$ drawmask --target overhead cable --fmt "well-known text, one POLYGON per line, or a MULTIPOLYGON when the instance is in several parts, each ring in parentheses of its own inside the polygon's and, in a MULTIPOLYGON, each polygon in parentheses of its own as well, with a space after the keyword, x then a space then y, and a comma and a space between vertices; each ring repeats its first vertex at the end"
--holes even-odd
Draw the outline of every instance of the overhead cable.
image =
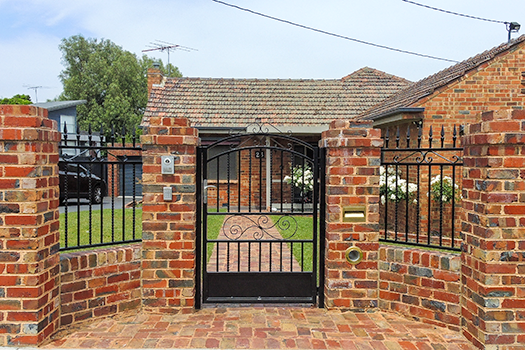
POLYGON ((251 13, 260 16, 288 24, 305 29, 339 38, 363 44, 388 50, 412 55, 431 59, 455 63, 459 63, 459 61, 419 53, 395 48, 370 42, 349 37, 329 32, 293 22, 268 15, 245 8, 218 0, 211 0, 211 1, 227 6, 251 13))
POLYGON ((427 5, 408 0, 402 0, 402 1, 419 6, 437 11, 455 15, 468 18, 484 21, 496 23, 508 24, 510 22, 496 20, 488 19, 480 17, 463 14, 451 11, 441 9, 427 5))

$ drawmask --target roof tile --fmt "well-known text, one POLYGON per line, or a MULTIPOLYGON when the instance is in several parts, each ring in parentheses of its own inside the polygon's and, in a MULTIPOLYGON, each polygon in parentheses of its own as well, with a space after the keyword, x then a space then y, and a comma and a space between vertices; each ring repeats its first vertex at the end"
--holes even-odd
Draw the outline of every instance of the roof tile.
POLYGON ((369 109, 359 116, 359 119, 363 119, 374 120, 381 116, 395 111, 400 108, 409 107, 423 98, 431 94, 436 90, 446 85, 463 76, 468 72, 480 66, 484 63, 491 60, 502 53, 525 41, 525 34, 507 43, 505 43, 477 55, 423 79, 392 95, 378 104, 369 109))
POLYGON ((387 97, 409 85, 409 81, 371 68, 365 67, 341 79, 334 80, 272 79, 233 79, 191 78, 167 78, 163 86, 156 86, 152 90, 142 124, 147 124, 150 117, 161 116, 188 117, 193 126, 245 126, 257 118, 267 118, 274 125, 325 125, 334 119, 355 117, 387 97))

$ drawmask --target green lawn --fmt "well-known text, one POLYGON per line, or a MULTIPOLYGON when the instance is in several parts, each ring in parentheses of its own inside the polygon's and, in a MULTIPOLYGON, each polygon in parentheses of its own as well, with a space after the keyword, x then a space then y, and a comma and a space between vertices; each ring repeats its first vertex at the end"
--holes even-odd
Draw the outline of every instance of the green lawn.
MULTIPOLYGON (((124 241, 142 238, 142 210, 139 208, 135 208, 135 236, 133 236, 133 209, 115 209, 113 220, 112 218, 111 209, 95 210, 91 210, 91 231, 90 228, 90 211, 80 211, 80 218, 78 218, 77 212, 69 212, 67 216, 67 239, 68 247, 103 243, 107 243, 115 241, 124 241), (123 213, 125 216, 124 224, 125 228, 123 233, 123 213), (103 226, 101 235, 101 223, 103 226), (80 225, 77 224, 80 220, 80 225)), ((63 212, 60 216, 60 246, 64 249, 66 241, 66 217, 63 212)))
MULTIPOLYGON (((218 235, 219 237, 220 230, 226 217, 225 215, 208 215, 207 228, 207 239, 212 240, 217 239, 218 235)), ((211 256, 216 243, 208 243, 206 249, 207 247, 207 258, 206 260, 208 263, 211 256)), ((226 212, 227 209, 223 208, 224 209, 220 209, 220 212, 226 212)))
MULTIPOLYGON (((296 260, 300 263, 302 258, 304 271, 312 271, 313 265, 313 243, 306 243, 302 244, 298 243, 293 243, 293 240, 312 240, 313 236, 313 220, 312 216, 293 216, 297 222, 297 231, 293 237, 289 237, 291 242, 287 243, 289 247, 292 247, 293 254, 296 260)), ((289 230, 283 230, 277 225, 276 227, 283 237, 286 238, 290 235, 289 230)), ((275 223, 281 216, 270 216, 271 220, 275 223)))
MULTIPOLYGON (((290 237, 290 243, 287 243, 289 247, 292 247, 293 254, 296 260, 300 263, 302 257, 304 271, 312 271, 313 263, 313 243, 294 243, 293 240, 312 240, 313 234, 313 220, 312 216, 292 216, 297 222, 297 231, 293 237, 290 237)), ((208 230, 207 234, 208 240, 217 239, 226 216, 222 215, 208 215, 208 230)), ((294 230, 295 224, 293 220, 291 220, 293 227, 287 230, 277 225, 276 227, 284 238, 288 238, 293 230, 294 230)), ((207 257, 206 261, 209 261, 216 243, 207 243, 207 257)), ((274 224, 278 221, 281 216, 271 215, 270 218, 274 224)), ((220 212, 226 212, 226 209, 221 209, 220 212)))

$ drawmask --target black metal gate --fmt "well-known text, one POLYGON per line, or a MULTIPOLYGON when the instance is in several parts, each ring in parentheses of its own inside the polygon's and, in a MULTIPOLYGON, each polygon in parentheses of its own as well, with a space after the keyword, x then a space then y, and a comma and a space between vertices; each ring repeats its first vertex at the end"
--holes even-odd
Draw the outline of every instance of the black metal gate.
POLYGON ((198 148, 197 173, 200 184, 197 188, 198 207, 197 214, 198 229, 197 236, 197 269, 200 273, 197 283, 197 308, 203 303, 311 303, 323 306, 323 293, 317 293, 323 284, 323 274, 319 272, 319 266, 323 266, 324 201, 319 199, 324 197, 324 150, 286 134, 270 134, 258 124, 253 133, 236 134, 198 148))

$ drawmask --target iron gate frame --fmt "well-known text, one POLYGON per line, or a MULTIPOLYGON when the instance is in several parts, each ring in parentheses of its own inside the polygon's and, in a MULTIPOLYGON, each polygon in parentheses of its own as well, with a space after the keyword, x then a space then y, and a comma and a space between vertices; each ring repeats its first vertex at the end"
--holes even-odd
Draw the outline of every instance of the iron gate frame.
MULTIPOLYGON (((196 251, 195 308, 200 309, 202 303, 300 303, 317 304, 321 309, 324 305, 325 217, 325 187, 326 149, 308 143, 287 133, 269 133, 270 128, 277 131, 276 127, 257 124, 246 128, 246 132, 237 132, 205 146, 197 147, 196 185, 196 251), (271 211, 272 202, 270 193, 270 210, 263 210, 260 204, 258 211, 251 211, 251 204, 248 212, 241 211, 240 186, 238 196, 238 210, 232 212, 229 201, 229 183, 228 186, 228 205, 225 213, 219 211, 219 204, 213 215, 234 216, 260 216, 279 215, 288 216, 299 215, 312 217, 312 239, 307 241, 313 245, 312 271, 303 271, 303 263, 301 263, 301 271, 282 272, 282 247, 285 237, 281 242, 281 271, 259 271, 241 271, 221 271, 211 272, 207 270, 207 246, 209 242, 219 245, 221 240, 208 240, 207 219, 209 215, 207 198, 208 163, 225 154, 241 155, 241 151, 249 151, 250 161, 253 149, 265 152, 274 150, 281 152, 281 159, 284 152, 302 158, 303 171, 305 162, 311 162, 314 175, 312 211, 305 211, 303 202, 300 211, 294 211, 293 194, 291 200, 291 212, 283 212, 282 193, 280 211, 271 211), (251 139, 261 139, 266 140, 263 144, 231 146, 233 141, 240 140, 247 137, 251 139), (244 293, 253 293, 258 290, 259 295, 230 295, 233 288, 237 288, 240 282, 250 282, 250 286, 244 283, 244 293), (225 143, 230 146, 229 150, 208 158, 208 150, 225 143), (261 295, 259 289, 263 286, 273 290, 280 288, 280 295, 273 296, 261 295), (313 152, 312 158, 293 150, 293 144, 301 145, 313 152), (279 139, 288 141, 287 147, 272 146, 268 139, 279 139), (226 289, 225 295, 215 295, 217 291, 209 290, 215 285, 226 289), (298 293, 296 289, 308 288, 308 293, 298 293), (297 282, 297 288, 292 291, 289 286, 297 282), (283 295, 287 293, 303 295, 283 295)), ((237 244, 250 241, 236 239, 237 244)), ((293 259, 293 242, 290 251, 291 259, 293 259)), ((283 178, 282 165, 281 160, 281 183, 283 178)), ((217 201, 219 201, 219 189, 217 189, 217 201)), ((302 240, 291 240, 296 243, 302 240)), ((273 179, 270 175, 270 185, 273 179)), ((252 247, 248 244, 248 251, 252 247)), ((241 165, 239 162, 239 175, 241 165)))
POLYGON ((60 159, 58 164, 59 172, 64 170, 64 188, 60 188, 60 196, 64 202, 64 246, 59 247, 61 252, 76 249, 89 249, 97 247, 105 247, 127 243, 136 243, 141 242, 142 238, 137 238, 137 198, 142 196, 142 191, 138 194, 136 181, 131 182, 131 195, 126 195, 126 187, 125 174, 127 167, 131 167, 133 180, 137 178, 137 169, 142 167, 142 156, 115 155, 112 151, 121 151, 142 152, 142 147, 138 142, 138 136, 134 129, 131 135, 131 143, 126 143, 126 130, 123 129, 119 137, 113 128, 107 136, 102 128, 99 133, 93 133, 90 124, 87 132, 81 132, 78 126, 73 133, 69 133, 65 123, 58 148, 60 159), (76 165, 78 170, 76 174, 77 184, 80 184, 80 166, 85 167, 90 174, 94 174, 93 168, 98 167, 100 171, 100 179, 103 184, 102 194, 111 198, 110 206, 105 206, 104 201, 95 204, 92 198, 92 176, 89 177, 87 202, 88 208, 88 233, 87 242, 81 239, 81 234, 79 228, 81 224, 81 215, 76 215, 76 232, 70 232, 68 221, 69 213, 81 211, 80 194, 79 185, 75 191, 69 191, 68 186, 67 166, 76 165), (125 209, 127 200, 131 200, 131 237, 126 237, 126 214, 125 209), (116 223, 115 216, 116 197, 121 202, 123 211, 120 223, 116 223), (111 221, 111 237, 104 240, 104 220, 111 221), (104 219, 104 209, 110 209, 111 215, 104 219), (93 232, 96 223, 100 232, 96 238, 93 232), (116 188, 123 192, 115 197, 114 192, 116 188), (68 204, 69 199, 77 199, 73 205, 68 204), (67 155, 68 150, 75 151, 75 155, 67 155), (121 229, 121 235, 117 235, 116 227, 121 229), (77 243, 69 243, 70 239, 75 240, 77 243), (99 211, 99 215, 95 216, 94 211, 99 211), (115 160, 109 160, 110 156, 115 160), (70 207, 76 210, 70 211, 70 207), (111 177, 108 175, 111 170, 111 177), (115 143, 120 141, 120 145, 115 143))

